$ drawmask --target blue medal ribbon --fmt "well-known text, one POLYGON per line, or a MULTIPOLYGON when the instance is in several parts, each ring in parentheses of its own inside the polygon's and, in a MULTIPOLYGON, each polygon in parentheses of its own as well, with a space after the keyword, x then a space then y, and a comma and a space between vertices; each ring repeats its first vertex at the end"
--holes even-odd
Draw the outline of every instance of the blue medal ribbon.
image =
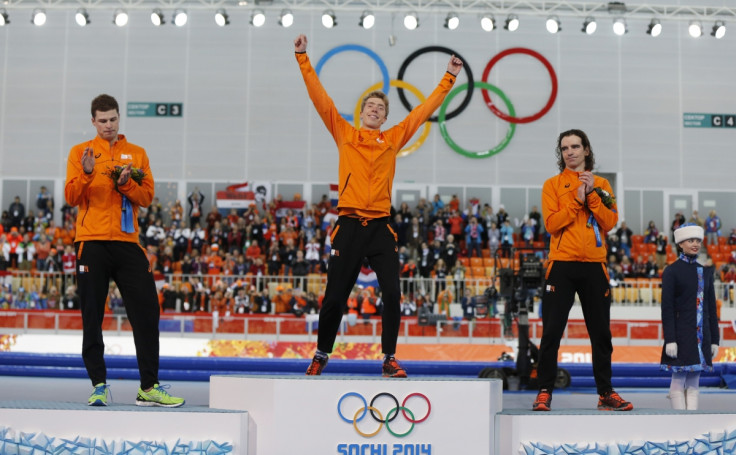
POLYGON ((121 230, 126 233, 135 233, 135 228, 133 222, 133 210, 132 205, 129 200, 125 195, 122 195, 121 216, 121 230))
POLYGON ((588 224, 593 228, 595 234, 596 240, 596 244, 597 248, 602 246, 602 242, 599 227, 597 222, 592 213, 589 216, 588 220, 588 224))

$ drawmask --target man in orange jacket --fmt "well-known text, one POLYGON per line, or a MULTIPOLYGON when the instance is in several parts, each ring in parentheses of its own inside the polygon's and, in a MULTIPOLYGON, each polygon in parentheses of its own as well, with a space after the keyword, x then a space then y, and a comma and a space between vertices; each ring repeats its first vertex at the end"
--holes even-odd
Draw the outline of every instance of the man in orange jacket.
POLYGON ((419 128, 441 104, 452 87, 464 63, 454 55, 450 58, 446 72, 437 87, 422 105, 417 106, 402 122, 383 132, 380 127, 386 122, 389 109, 387 96, 381 92, 372 92, 363 99, 360 112, 361 128, 357 129, 342 117, 320 82, 306 54, 307 40, 306 35, 299 35, 294 42, 294 49, 308 93, 318 113, 337 144, 339 157, 338 220, 331 234, 331 247, 325 296, 319 318, 317 350, 306 375, 319 375, 327 363, 345 310, 346 301, 358 277, 363 258, 367 257, 371 267, 376 273, 383 297, 384 309, 382 316, 382 349, 384 354, 383 377, 406 377, 406 372, 394 358, 400 323, 399 266, 397 236, 390 226, 391 193, 397 154, 419 128))
POLYGON ((611 295, 606 265, 607 252, 605 239, 608 231, 614 228, 618 220, 617 205, 608 180, 592 173, 595 161, 591 145, 586 134, 579 130, 570 130, 559 134, 556 151, 560 173, 545 182, 542 191, 542 205, 545 227, 551 236, 549 258, 542 304, 543 333, 539 351, 538 376, 539 392, 533 406, 534 411, 549 411, 557 369, 558 350, 576 294, 579 295, 587 329, 591 340, 593 371, 599 397, 598 410, 630 411, 634 405, 623 400, 611 387, 611 358, 613 350, 610 327, 610 315, 611 295))
POLYGON ((102 325, 109 282, 112 277, 119 288, 132 329, 139 369, 141 383, 136 400, 138 406, 180 407, 185 400, 170 395, 159 384, 159 325, 160 309, 151 268, 144 250, 140 245, 137 218, 138 206, 150 206, 154 192, 154 182, 145 149, 128 142, 125 136, 118 134, 120 117, 118 104, 114 97, 102 94, 91 102, 92 123, 98 133, 95 139, 73 146, 68 156, 65 198, 70 207, 79 206, 75 236, 77 279, 83 324, 82 356, 94 389, 88 401, 89 406, 106 406, 108 391, 102 332, 102 325))

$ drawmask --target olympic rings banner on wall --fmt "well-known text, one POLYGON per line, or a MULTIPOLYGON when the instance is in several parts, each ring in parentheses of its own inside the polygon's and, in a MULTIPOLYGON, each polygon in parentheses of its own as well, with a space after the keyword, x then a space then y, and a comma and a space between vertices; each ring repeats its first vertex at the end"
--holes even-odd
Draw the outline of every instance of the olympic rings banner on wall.
POLYGON ((534 122, 546 115, 554 104, 558 91, 558 82, 556 73, 550 62, 541 54, 531 49, 520 47, 506 49, 497 54, 487 63, 480 81, 475 81, 468 61, 453 49, 441 46, 429 46, 420 48, 408 56, 401 64, 396 79, 391 79, 386 65, 379 55, 367 47, 354 44, 347 44, 332 48, 320 58, 315 68, 318 76, 328 60, 343 52, 357 52, 365 54, 377 64, 382 76, 382 80, 367 88, 358 99, 353 113, 340 113, 349 122, 353 122, 356 128, 360 127, 359 117, 362 98, 372 91, 381 89, 387 95, 392 87, 396 88, 401 104, 409 111, 413 110, 411 104, 406 97, 404 90, 408 90, 418 98, 421 104, 427 97, 415 86, 404 80, 407 68, 419 56, 433 52, 438 52, 456 56, 463 61, 463 69, 468 81, 454 88, 447 96, 439 109, 438 115, 430 118, 425 124, 419 136, 413 143, 409 144, 398 153, 399 157, 406 156, 416 151, 423 145, 431 130, 431 123, 438 123, 442 137, 451 149, 461 155, 471 158, 485 158, 493 156, 500 152, 509 144, 515 133, 516 125, 534 122), (518 116, 511 101, 501 89, 489 83, 488 79, 493 68, 501 59, 514 54, 530 56, 542 63, 549 74, 552 88, 546 104, 537 112, 528 116, 518 116), (464 149, 451 138, 448 129, 447 122, 461 114, 470 103, 475 88, 479 88, 485 104, 493 115, 509 123, 509 127, 501 142, 490 148, 478 151, 464 149), (447 112, 451 101, 463 91, 466 92, 460 104, 454 110, 447 112), (489 92, 502 101, 507 112, 501 111, 489 92))

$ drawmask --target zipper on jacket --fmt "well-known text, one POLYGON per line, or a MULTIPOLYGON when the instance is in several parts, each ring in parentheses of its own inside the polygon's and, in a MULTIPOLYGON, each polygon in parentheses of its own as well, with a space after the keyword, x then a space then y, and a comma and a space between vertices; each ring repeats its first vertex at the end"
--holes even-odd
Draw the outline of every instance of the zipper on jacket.
POLYGON ((345 182, 344 187, 341 193, 340 194, 341 197, 342 195, 345 191, 347 189, 348 183, 352 174, 351 172, 347 177, 345 182))
POLYGON ((560 239, 559 237, 557 248, 559 252, 559 250, 562 238, 566 229, 567 228, 563 228, 560 234, 560 239))
POLYGON ((85 209, 84 215, 82 219, 81 224, 82 228, 84 226, 84 222, 86 218, 86 216, 89 210, 89 204, 86 210, 85 209))

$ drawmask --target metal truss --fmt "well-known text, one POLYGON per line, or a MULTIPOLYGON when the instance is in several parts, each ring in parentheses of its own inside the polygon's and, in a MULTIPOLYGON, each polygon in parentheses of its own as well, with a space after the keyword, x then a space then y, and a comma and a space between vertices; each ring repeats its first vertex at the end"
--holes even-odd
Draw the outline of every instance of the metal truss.
POLYGON ((555 1, 431 0, 3 0, 0 9, 9 10, 43 8, 51 10, 84 8, 90 10, 123 8, 133 10, 160 8, 165 9, 183 8, 195 10, 213 10, 219 8, 237 9, 241 8, 271 10, 289 9, 294 10, 322 11, 328 9, 335 11, 409 12, 426 13, 454 12, 458 14, 492 14, 501 17, 510 14, 533 16, 583 17, 608 15, 612 17, 639 18, 656 18, 662 20, 736 20, 736 8, 723 6, 687 5, 668 5, 616 2, 572 1, 555 1))

